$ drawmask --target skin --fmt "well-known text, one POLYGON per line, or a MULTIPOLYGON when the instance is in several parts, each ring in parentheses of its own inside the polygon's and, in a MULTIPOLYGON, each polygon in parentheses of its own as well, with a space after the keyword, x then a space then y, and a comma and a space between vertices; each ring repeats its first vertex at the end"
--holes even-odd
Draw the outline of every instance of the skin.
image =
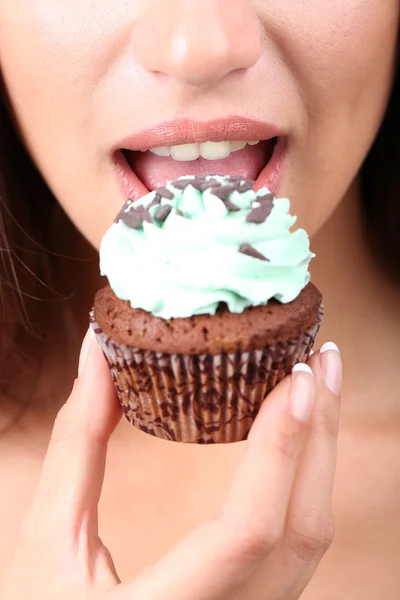
MULTIPOLYGON (((123 202, 112 162, 112 149, 118 140, 178 115, 205 120, 236 114, 274 123, 288 133, 289 147, 279 193, 290 197, 300 225, 308 229, 317 258, 313 265, 313 280, 323 293, 327 315, 319 339, 334 339, 340 347, 346 370, 334 502, 336 538, 302 597, 307 600, 398 598, 400 590, 398 569, 400 517, 399 502, 400 403, 395 360, 400 332, 399 291, 386 279, 369 254, 361 223, 357 174, 382 119, 390 93, 399 20, 399 0, 339 0, 333 3, 310 0, 305 2, 232 0, 183 1, 145 0, 110 2, 86 0, 2 0, 0 7, 0 63, 7 92, 25 145, 61 204, 84 235, 96 247, 123 202)), ((225 496, 234 471, 245 451, 242 444, 224 448, 180 448, 150 439, 121 422, 110 441, 108 464, 100 508, 101 528, 121 578, 130 577, 163 554, 178 539, 215 512, 225 496), (135 508, 122 519, 117 506, 130 506, 135 497, 135 508), (172 483, 171 502, 165 505, 165 481, 172 483), (137 456, 136 469, 126 469, 126 457, 137 456), (139 549, 131 537, 144 540, 139 549), (191 474, 182 482, 182 472, 191 474)), ((51 413, 31 411, 0 443, 0 481, 12 482, 0 499, 0 571, 20 521, 36 485, 52 425, 51 413)), ((59 402, 71 380, 69 375, 59 383, 59 402)))
POLYGON ((333 536, 331 499, 339 418, 341 371, 340 355, 335 349, 312 356, 311 365, 296 365, 291 376, 275 388, 260 411, 249 436, 246 450, 234 474, 225 499, 217 513, 194 529, 153 565, 149 564, 136 578, 121 582, 110 554, 100 538, 97 506, 103 482, 107 442, 121 415, 107 367, 98 344, 88 332, 81 351, 79 375, 69 399, 57 416, 38 486, 23 520, 0 582, 1 597, 10 600, 25 597, 56 598, 68 600, 74 597, 114 600, 179 598, 183 600, 261 598, 280 600, 299 598, 333 536))

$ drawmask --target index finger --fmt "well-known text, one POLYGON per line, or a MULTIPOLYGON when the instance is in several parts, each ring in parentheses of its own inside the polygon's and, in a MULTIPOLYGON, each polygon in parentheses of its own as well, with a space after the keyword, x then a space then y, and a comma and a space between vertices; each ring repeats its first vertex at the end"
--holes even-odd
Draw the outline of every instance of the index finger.
POLYGON ((108 368, 98 344, 88 333, 84 341, 81 355, 87 354, 82 374, 75 382, 71 395, 57 416, 44 462, 38 488, 29 514, 42 523, 41 530, 49 529, 53 532, 62 529, 61 535, 65 536, 67 532, 76 531, 83 514, 89 510, 96 509, 101 491, 105 468, 107 442, 120 417, 120 412, 108 368))

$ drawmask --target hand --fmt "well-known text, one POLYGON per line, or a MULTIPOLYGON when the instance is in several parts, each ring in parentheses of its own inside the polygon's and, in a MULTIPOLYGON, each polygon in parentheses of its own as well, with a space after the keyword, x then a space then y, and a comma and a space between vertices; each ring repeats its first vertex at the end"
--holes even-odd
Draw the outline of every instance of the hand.
POLYGON ((294 600, 299 598, 333 537, 331 500, 335 466, 341 379, 341 362, 339 353, 334 350, 314 354, 310 361, 312 371, 303 365, 275 389, 264 404, 251 431, 245 453, 233 479, 228 495, 218 517, 204 524, 189 534, 158 562, 131 581, 121 583, 110 555, 98 535, 97 507, 104 477, 107 442, 121 415, 106 363, 96 342, 87 334, 81 352, 81 371, 70 397, 57 417, 36 494, 27 512, 0 583, 1 600, 51 599, 64 600, 98 599, 118 600, 294 600))

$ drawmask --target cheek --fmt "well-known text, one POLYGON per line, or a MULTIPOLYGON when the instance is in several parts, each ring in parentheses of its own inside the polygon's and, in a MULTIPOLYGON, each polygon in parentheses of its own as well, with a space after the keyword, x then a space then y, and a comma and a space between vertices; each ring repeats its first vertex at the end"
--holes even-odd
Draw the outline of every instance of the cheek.
POLYGON ((119 204, 113 205, 108 198, 121 198, 116 195, 104 146, 99 132, 102 127, 101 119, 107 121, 102 104, 102 88, 117 62, 122 48, 128 42, 134 16, 131 10, 132 20, 126 19, 127 7, 133 3, 126 0, 111 3, 103 0, 6 0, 6 7, 0 7, 0 50, 1 70, 22 137, 31 155, 57 198, 80 229, 96 245, 118 210, 119 204))
POLYGON ((121 47, 121 40, 117 39, 129 34, 129 28, 132 24, 125 16, 126 26, 125 30, 121 28, 121 19, 126 12, 127 0, 117 0, 116 8, 107 1, 81 0, 5 0, 10 3, 10 8, 1 12, 0 27, 0 54, 2 66, 10 88, 20 94, 38 95, 50 105, 50 98, 62 98, 64 104, 68 104, 69 98, 88 93, 111 68, 116 61, 121 47))
POLYGON ((304 67, 312 75, 312 85, 306 91, 310 116, 314 112, 357 130, 361 120, 365 120, 363 129, 375 131, 385 109, 392 82, 392 78, 399 20, 399 0, 336 0, 335 4, 327 2, 326 14, 321 15, 322 28, 318 29, 317 24, 318 14, 313 12, 315 21, 311 21, 304 37, 308 39, 304 49, 304 67))
MULTIPOLYGON (((302 123, 298 121, 293 149, 293 162, 287 176, 285 193, 293 198, 293 204, 302 224, 313 234, 319 229, 340 202, 358 171, 373 141, 385 111, 392 84, 395 50, 397 42, 400 3, 396 0, 338 0, 334 2, 310 0, 305 13, 303 3, 295 2, 295 9, 276 19, 285 18, 285 27, 279 40, 287 64, 298 87, 306 109, 302 123)), ((281 6, 288 6, 286 2, 278 0, 276 11, 281 6)))
POLYGON ((333 2, 320 2, 320 0, 309 0, 305 3, 298 0, 293 3, 289 12, 287 0, 278 0, 276 10, 277 40, 289 69, 299 88, 310 117, 318 110, 328 112, 340 99, 355 111, 361 102, 367 100, 371 95, 384 97, 390 85, 390 77, 393 67, 394 50, 397 40, 400 4, 398 0, 337 0, 333 2), (279 6, 285 7, 281 15, 279 11, 279 6))

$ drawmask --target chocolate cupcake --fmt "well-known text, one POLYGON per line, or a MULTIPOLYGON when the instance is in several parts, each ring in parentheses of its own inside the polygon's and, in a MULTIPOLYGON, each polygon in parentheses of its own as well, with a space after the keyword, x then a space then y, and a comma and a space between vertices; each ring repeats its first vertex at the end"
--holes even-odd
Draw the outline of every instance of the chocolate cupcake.
POLYGON ((108 277, 109 285, 97 293, 91 318, 92 325, 108 362, 123 410, 128 420, 143 431, 168 440, 197 443, 233 442, 245 439, 263 401, 274 386, 299 362, 308 359, 322 316, 321 294, 310 282, 308 266, 312 257, 306 232, 300 229, 290 232, 295 220, 289 213, 289 200, 276 198, 265 188, 255 193, 252 183, 236 176, 183 177, 151 193, 134 203, 128 201, 103 239, 100 252, 101 272, 108 277))

